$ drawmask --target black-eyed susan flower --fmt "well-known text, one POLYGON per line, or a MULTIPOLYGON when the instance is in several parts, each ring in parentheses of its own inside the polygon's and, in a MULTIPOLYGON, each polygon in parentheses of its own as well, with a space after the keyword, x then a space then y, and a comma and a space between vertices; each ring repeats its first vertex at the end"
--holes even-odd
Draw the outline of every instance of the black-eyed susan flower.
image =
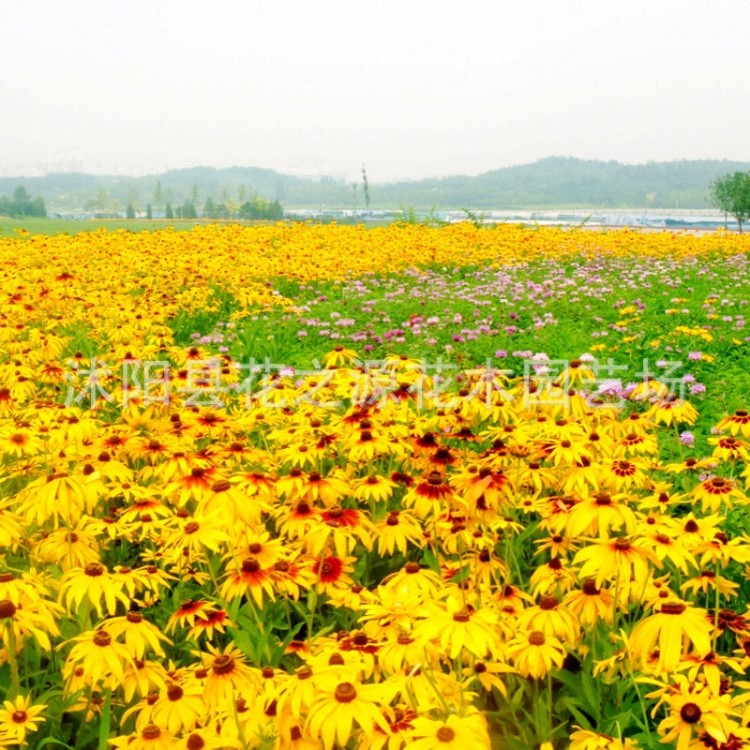
POLYGON ((414 561, 410 561, 399 571, 387 577, 383 580, 382 586, 406 599, 413 597, 424 597, 435 598, 442 587, 440 576, 432 570, 414 561))
POLYGON ((721 507, 730 507, 735 504, 747 505, 750 501, 731 479, 719 476, 715 476, 705 480, 695 487, 692 494, 695 499, 701 502, 704 513, 719 511, 721 507))
POLYGON ((610 590, 598 587, 593 578, 587 578, 578 590, 568 592, 562 602, 583 627, 594 627, 601 621, 612 625, 614 618, 614 597, 610 590))
POLYGON ((634 627, 630 640, 630 646, 633 656, 642 662, 646 660, 657 644, 659 651, 658 666, 659 672, 671 672, 677 667, 683 655, 687 654, 691 644, 698 656, 704 656, 711 651, 711 627, 705 615, 705 611, 681 601, 672 600, 662 603, 658 612, 643 619, 634 627))
POLYGON ((192 730, 198 722, 202 722, 206 714, 206 706, 203 701, 201 685, 186 679, 183 683, 169 682, 159 694, 158 698, 151 706, 149 716, 151 722, 168 730, 174 735, 192 730))
POLYGON ((375 725, 379 725, 384 733, 388 733, 389 725, 382 712, 382 707, 389 704, 395 691, 385 683, 373 684, 364 684, 354 678, 344 679, 332 675, 319 683, 316 697, 310 708, 307 720, 307 726, 312 736, 321 740, 324 750, 332 750, 336 742, 343 748, 354 734, 355 725, 367 734, 373 733, 375 725))
POLYGON ((717 430, 729 430, 730 434, 735 435, 741 434, 743 437, 750 438, 750 412, 744 409, 735 411, 733 415, 723 418, 717 425, 717 430))
POLYGON ((156 656, 165 657, 163 644, 171 644, 169 638, 163 634, 157 626, 145 619, 141 612, 132 608, 125 616, 110 618, 104 621, 101 627, 115 639, 121 639, 136 659, 143 660, 147 651, 152 651, 156 656))
POLYGON ((691 740, 704 734, 719 747, 728 741, 729 735, 738 727, 737 716, 730 703, 728 696, 717 697, 707 686, 689 682, 682 677, 675 687, 668 687, 662 698, 669 708, 669 715, 659 723, 658 730, 663 743, 675 742, 676 750, 686 750, 691 744, 691 740))
POLYGON ((628 534, 635 530, 636 518, 633 510, 629 507, 626 496, 622 493, 617 494, 601 491, 587 497, 575 504, 568 515, 567 526, 567 535, 572 538, 583 536, 598 536, 602 538, 610 537, 611 532, 618 532, 622 534, 628 534))
POLYGON ((471 686, 475 682, 479 682, 483 689, 489 693, 494 689, 498 691, 502 696, 507 696, 507 689, 504 682, 500 679, 499 675, 505 675, 514 673, 514 669, 505 663, 497 661, 485 661, 477 660, 471 665, 464 668, 463 672, 467 686, 471 686))
POLYGON ((149 724, 129 735, 117 737, 109 741, 113 746, 119 749, 138 750, 174 750, 177 746, 177 740, 169 731, 154 724, 149 724))
POLYGON ((574 563, 581 563, 580 576, 584 578, 593 577, 597 586, 601 587, 608 582, 616 593, 617 600, 627 601, 632 590, 641 592, 650 575, 650 566, 656 563, 657 559, 652 551, 643 546, 624 537, 617 537, 607 540, 602 540, 583 548, 576 553, 574 563))
POLYGON ((106 612, 111 615, 115 614, 119 602, 127 608, 129 601, 122 588, 115 583, 106 567, 98 562, 92 562, 83 567, 72 568, 64 574, 61 583, 61 597, 70 612, 78 611, 85 602, 96 611, 100 618, 106 612))
POLYGON ((396 483, 384 476, 377 474, 372 474, 358 479, 353 482, 353 494, 355 498, 368 502, 383 503, 391 498, 397 486, 396 483))
POLYGON ((34 550, 34 555, 42 563, 56 563, 60 565, 63 572, 75 567, 84 567, 88 564, 100 561, 100 546, 97 535, 96 525, 92 524, 86 519, 82 519, 74 529, 59 528, 52 531, 41 540, 34 550))
POLYGON ((333 555, 317 557, 313 565, 313 572, 315 576, 315 588, 318 593, 327 593, 331 595, 335 590, 351 586, 353 582, 350 574, 353 570, 353 564, 357 558, 351 556, 341 557, 333 555))
POLYGON ((329 369, 336 369, 342 367, 349 367, 353 365, 359 356, 355 350, 347 349, 343 346, 339 345, 323 356, 323 366, 329 369))
POLYGON ((674 394, 671 394, 658 401, 646 412, 645 417, 652 420, 658 424, 664 424, 668 426, 675 424, 683 424, 694 425, 698 417, 698 411, 687 401, 678 397, 674 394))
POLYGON ((561 667, 565 656, 565 650, 561 642, 555 637, 538 630, 532 631, 521 631, 511 640, 506 645, 505 652, 509 661, 522 676, 539 679, 544 677, 555 667, 561 667))
POLYGON ((487 608, 477 609, 464 605, 461 601, 451 597, 444 603, 426 602, 423 612, 423 617, 414 627, 414 637, 421 642, 434 642, 439 645, 442 653, 449 658, 454 659, 465 649, 476 657, 482 659, 490 655, 495 655, 499 642, 500 633, 497 614, 487 608))
POLYGON ((571 732, 570 739, 569 750, 638 750, 639 746, 636 741, 630 738, 621 739, 604 734, 574 726, 575 731, 571 732))
MULTIPOLYGON (((151 660, 145 660, 136 659, 125 664, 122 686, 123 697, 126 703, 131 703, 135 695, 144 699, 155 691, 166 688, 167 678, 167 672, 161 663, 151 660)), ((69 676, 66 680, 66 686, 68 693, 75 693, 80 689, 74 678, 68 682, 69 676)), ((73 678, 78 671, 78 677, 85 677, 85 672, 81 666, 73 666, 74 673, 73 678)))
POLYGON ((538 604, 525 609, 519 614, 518 627, 527 631, 540 630, 545 633, 554 636, 571 647, 578 642, 580 631, 580 623, 574 614, 564 605, 558 599, 554 594, 546 594, 541 596, 538 604))
POLYGON ((226 577, 220 589, 221 596, 228 601, 232 601, 243 596, 252 597, 259 607, 263 606, 264 593, 272 602, 275 598, 275 592, 273 584, 273 568, 263 568, 257 558, 253 556, 247 556, 243 559, 235 558, 229 559, 226 564, 226 577))
POLYGON ((393 510, 380 522, 375 526, 378 551, 382 555, 392 555, 396 550, 406 556, 408 546, 420 547, 424 546, 424 531, 419 521, 408 511, 393 510))
POLYGON ((47 720, 43 716, 47 706, 43 704, 33 704, 31 696, 17 695, 13 701, 5 700, 0 711, 0 742, 6 740, 19 745, 28 745, 27 737, 37 731, 40 725, 47 720))
POLYGON ((92 684, 114 689, 123 681, 125 665, 134 661, 134 657, 126 646, 114 640, 112 636, 105 630, 101 629, 86 631, 73 639, 74 645, 67 657, 67 665, 80 665, 83 669, 86 676, 91 680, 92 684))
POLYGON ((464 717, 453 713, 444 720, 438 720, 421 717, 413 719, 413 739, 409 746, 413 750, 459 750, 471 747, 480 750, 489 750, 491 745, 486 723, 482 715, 475 711, 469 711, 464 717))
POLYGON ((209 711, 219 711, 226 708, 234 700, 240 697, 254 695, 260 687, 259 677, 247 666, 244 654, 231 644, 227 645, 222 651, 207 643, 208 653, 199 653, 203 667, 196 671, 196 676, 203 680, 203 699, 209 711))

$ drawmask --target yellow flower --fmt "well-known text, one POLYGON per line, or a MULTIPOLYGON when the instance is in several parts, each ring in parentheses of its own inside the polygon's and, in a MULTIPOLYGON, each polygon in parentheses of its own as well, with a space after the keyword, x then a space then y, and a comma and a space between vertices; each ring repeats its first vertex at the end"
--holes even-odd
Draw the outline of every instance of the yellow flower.
POLYGON ((152 650, 157 656, 165 657, 165 653, 161 642, 171 644, 170 640, 161 632, 157 626, 147 621, 139 611, 130 610, 124 617, 117 617, 106 620, 102 625, 102 629, 109 633, 113 638, 117 639, 124 635, 124 643, 136 659, 143 660, 147 651, 152 650))
POLYGON ((423 619, 415 625, 414 636, 418 641, 426 642, 433 641, 440 645, 442 652, 447 658, 454 659, 465 649, 478 658, 484 658, 489 654, 494 655, 499 645, 498 615, 486 608, 477 610, 465 607, 452 597, 443 605, 433 602, 427 602, 423 612, 423 619))
POLYGON ((723 503, 730 507, 735 503, 744 505, 750 502, 746 496, 739 490, 732 480, 723 477, 715 476, 700 483, 692 492, 694 498, 701 501, 703 512, 717 512, 723 503))
POLYGON ((31 635, 43 649, 48 651, 52 649, 50 636, 56 636, 60 634, 56 618, 61 614, 62 608, 53 602, 33 596, 29 596, 23 588, 19 591, 9 592, 13 598, 7 598, 0 600, 0 639, 7 646, 11 638, 10 630, 15 641, 18 650, 22 649, 25 639, 31 635))
POLYGON ((408 744, 409 750, 466 750, 470 748, 480 750, 488 750, 492 747, 484 719, 479 712, 471 711, 464 716, 453 714, 449 715, 445 720, 435 720, 423 717, 417 718, 412 721, 414 740, 408 744))
POLYGON ((506 653, 509 660, 522 676, 539 679, 544 677, 555 667, 562 667, 565 655, 565 651, 561 642, 555 637, 538 630, 520 632, 506 645, 506 653))
POLYGON ((644 664, 658 642, 658 672, 670 672, 676 669, 683 655, 687 654, 688 645, 692 644, 697 654, 702 657, 711 652, 711 628, 705 610, 693 607, 680 601, 668 601, 661 604, 660 611, 638 622, 631 633, 630 645, 633 656, 644 664))
POLYGON ((326 368, 331 369, 342 367, 349 367, 354 363, 358 356, 357 352, 343 347, 339 345, 329 352, 323 357, 323 364, 326 368))
POLYGON ((676 742, 675 746, 676 750, 687 750, 693 737, 704 733, 715 743, 726 743, 732 731, 739 728, 739 723, 732 718, 738 715, 732 710, 727 695, 720 697, 714 695, 707 686, 689 682, 682 677, 677 687, 670 687, 662 699, 669 706, 670 714, 658 725, 658 731, 661 736, 661 742, 665 743, 676 742))
POLYGON ((76 612, 81 608, 85 599, 93 607, 101 618, 105 611, 111 615, 115 614, 118 601, 127 608, 129 601, 122 589, 122 585, 118 586, 104 565, 98 562, 92 562, 83 567, 72 568, 64 574, 61 583, 61 598, 65 603, 69 612, 76 612))
POLYGON ((377 684, 363 684, 354 679, 341 681, 336 677, 330 677, 326 683, 319 683, 316 697, 308 713, 307 726, 312 736, 321 740, 324 750, 331 750, 337 741, 340 747, 345 747, 353 734, 355 723, 368 735, 372 733, 375 726, 379 726, 383 732, 388 733, 389 727, 380 707, 389 704, 393 696, 393 690, 383 683, 377 684))
POLYGON ((626 496, 622 494, 612 495, 606 492, 599 492, 574 505, 568 516, 567 532, 570 537, 589 536, 597 535, 603 538, 608 537, 610 531, 619 531, 626 534, 631 532, 635 529, 636 523, 635 514, 627 504, 626 496))
POLYGON ((610 590, 597 587, 594 578, 588 578, 583 583, 580 590, 568 592, 562 602, 574 616, 578 618, 581 625, 594 627, 600 620, 612 625, 614 618, 614 597, 610 590))
POLYGON ((728 429, 732 435, 736 435, 741 434, 743 437, 750 438, 750 412, 744 410, 737 410, 734 415, 723 418, 717 425, 717 430, 724 430, 728 429))
POLYGON ((200 685, 189 682, 182 684, 170 682, 160 694, 155 703, 151 706, 150 719, 154 724, 167 729, 174 735, 192 730, 206 715, 206 706, 203 700, 200 685))
POLYGON ((530 631, 538 630, 555 637, 570 646, 574 646, 578 642, 580 631, 580 624, 575 616, 566 606, 562 605, 554 594, 545 594, 539 599, 539 604, 526 609, 519 615, 518 624, 519 629, 530 631))
POLYGON ((574 563, 583 563, 579 575, 584 578, 594 578, 597 586, 601 587, 605 582, 610 583, 619 593, 620 600, 626 602, 632 590, 641 592, 649 576, 649 565, 658 562, 653 552, 637 544, 631 543, 626 537, 619 537, 608 540, 603 540, 579 550, 574 559, 574 563))
POLYGON ((168 730, 161 728, 154 724, 149 724, 128 736, 121 736, 109 741, 116 748, 131 750, 175 750, 177 747, 177 741, 168 730))
POLYGON ((629 738, 622 740, 603 734, 573 726, 577 730, 570 734, 569 750, 637 750, 640 746, 633 740, 629 738))
POLYGON ((226 707, 240 697, 251 698, 260 687, 258 676, 247 666, 245 656, 231 644, 227 645, 222 653, 210 644, 206 644, 210 654, 200 653, 204 668, 195 674, 204 680, 203 697, 206 705, 210 711, 216 711, 226 707))
POLYGON ((409 511, 392 510, 385 519, 376 525, 378 550, 381 555, 393 555, 396 550, 405 556, 410 545, 420 548, 424 546, 424 534, 421 524, 412 515, 409 511))
POLYGON ((34 733, 45 720, 41 715, 47 707, 46 705, 32 705, 30 696, 17 695, 14 701, 4 700, 3 707, 0 712, 0 743, 4 739, 8 739, 15 743, 27 745, 27 736, 34 733))
POLYGON ((124 645, 116 642, 108 632, 100 628, 83 633, 73 639, 75 643, 68 656, 67 665, 80 664, 85 674, 95 686, 102 680, 102 686, 109 686, 113 689, 123 682, 125 665, 134 661, 129 649, 124 645))

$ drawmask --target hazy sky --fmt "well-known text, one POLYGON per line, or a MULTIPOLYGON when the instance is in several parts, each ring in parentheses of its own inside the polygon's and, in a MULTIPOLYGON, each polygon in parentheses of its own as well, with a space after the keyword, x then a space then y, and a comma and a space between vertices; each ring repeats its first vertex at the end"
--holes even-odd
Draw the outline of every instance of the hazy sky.
POLYGON ((746 0, 462 0, 214 0, 47 0, 4 1, 0 18, 0 173, 8 176, 74 169, 136 175, 185 166, 260 166, 298 174, 328 174, 356 180, 363 162, 371 182, 454 174, 474 174, 555 154, 635 162, 684 158, 726 158, 750 160, 750 2, 746 0))

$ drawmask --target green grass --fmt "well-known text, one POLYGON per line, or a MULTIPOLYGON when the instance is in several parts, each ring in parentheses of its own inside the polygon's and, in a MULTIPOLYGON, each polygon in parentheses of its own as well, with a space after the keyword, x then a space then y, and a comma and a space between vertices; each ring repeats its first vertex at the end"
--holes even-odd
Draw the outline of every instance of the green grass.
POLYGON ((31 235, 43 234, 48 235, 68 234, 72 235, 104 229, 110 231, 125 230, 134 232, 153 231, 171 228, 178 230, 188 230, 196 226, 223 223, 230 223, 246 225, 257 225, 265 222, 256 222, 234 220, 229 222, 213 219, 179 220, 153 219, 103 219, 75 220, 48 218, 16 218, 0 217, 0 237, 18 237, 16 229, 23 229, 31 235))

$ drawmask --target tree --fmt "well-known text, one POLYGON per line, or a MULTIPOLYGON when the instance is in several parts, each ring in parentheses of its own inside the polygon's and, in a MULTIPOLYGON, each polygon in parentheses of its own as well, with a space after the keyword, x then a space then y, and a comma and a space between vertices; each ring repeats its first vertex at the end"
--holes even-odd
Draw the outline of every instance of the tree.
POLYGON ((170 202, 167 202, 165 210, 165 218, 170 220, 174 218, 174 212, 170 202))
POLYGON ((164 200, 162 185, 160 180, 158 180, 154 193, 154 202, 157 208, 161 206, 164 200))
POLYGON ((129 219, 135 219, 135 209, 132 202, 127 203, 126 212, 126 218, 129 219))
POLYGON ((197 219, 197 214, 193 201, 187 200, 182 204, 181 211, 181 218, 186 219, 197 219))
POLYGON ((13 217, 20 217, 24 216, 33 217, 46 217, 46 209, 44 201, 40 195, 32 198, 23 186, 18 186, 14 191, 12 198, 4 196, 0 197, 0 215, 7 215, 13 217))
POLYGON ((366 171, 364 163, 362 165, 362 170, 363 188, 366 208, 369 209, 370 203, 370 199, 369 184, 366 171))
POLYGON ((260 197, 256 197, 251 201, 247 201, 238 208, 238 217, 245 220, 263 220, 278 221, 283 218, 283 208, 278 201, 269 201, 260 197))
POLYGON ((750 217, 750 172, 735 172, 716 178, 711 185, 710 198, 713 204, 727 215, 733 215, 738 224, 739 230, 742 233, 742 226, 750 217))
POLYGON ((152 220, 153 216, 151 203, 148 203, 146 209, 146 216, 147 220, 152 220))

